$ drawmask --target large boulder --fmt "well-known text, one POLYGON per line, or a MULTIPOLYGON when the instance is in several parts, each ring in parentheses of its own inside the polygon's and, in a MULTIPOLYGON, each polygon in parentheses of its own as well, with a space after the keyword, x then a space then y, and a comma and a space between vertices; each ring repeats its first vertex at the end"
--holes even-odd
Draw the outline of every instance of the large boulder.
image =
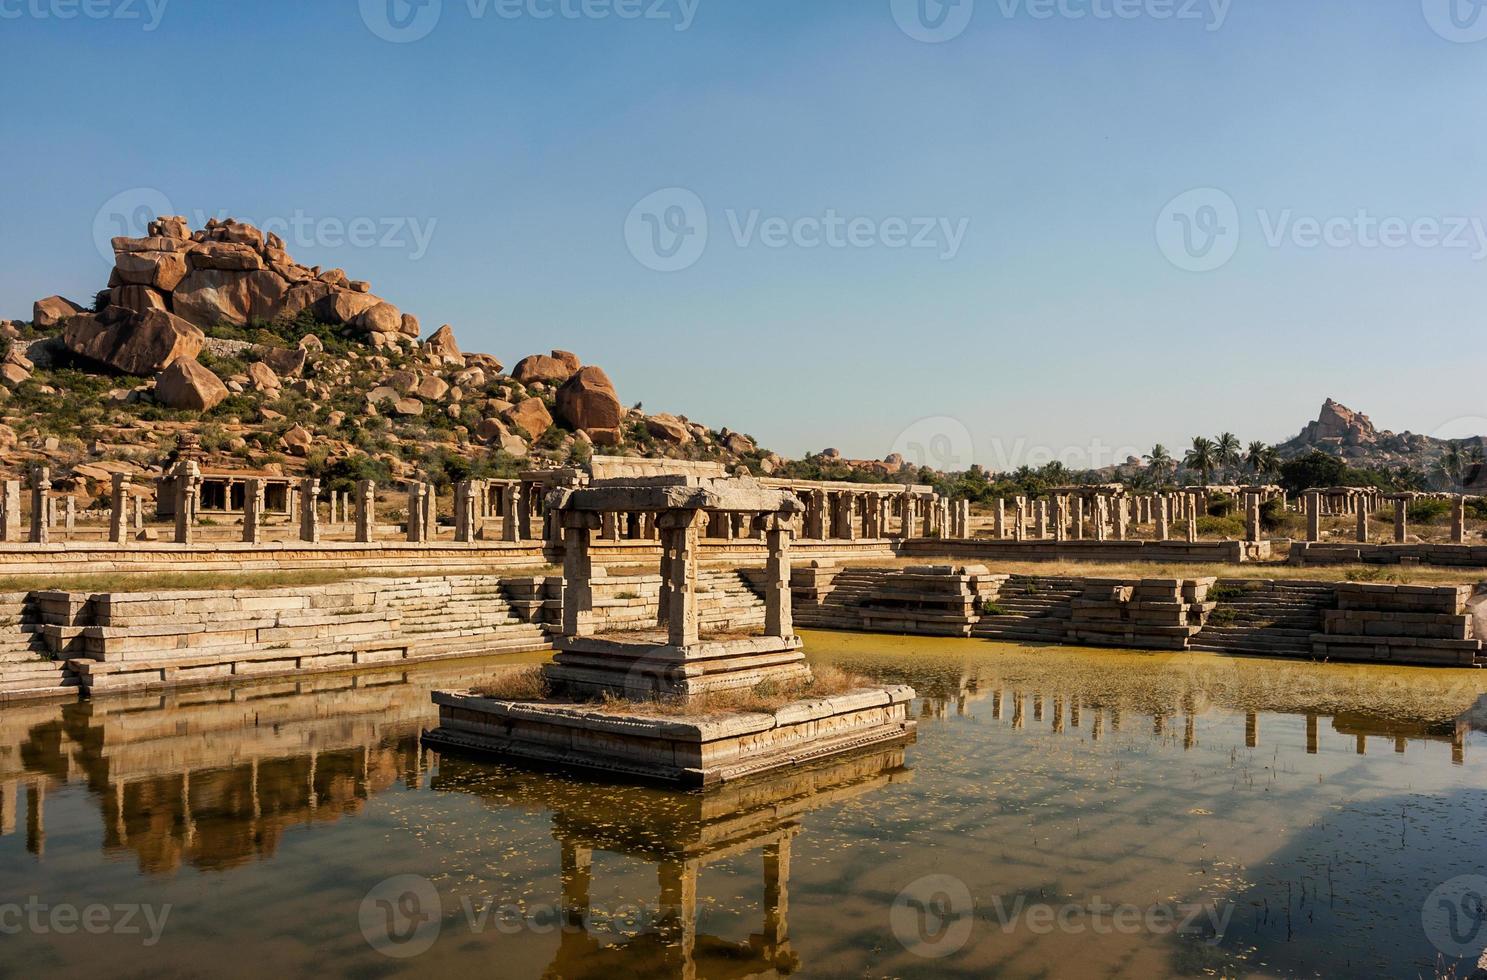
POLYGON ((216 241, 201 243, 187 255, 187 264, 191 270, 251 271, 264 269, 265 265, 257 250, 246 245, 227 242, 216 241))
POLYGON ((686 424, 674 416, 666 414, 660 414, 646 418, 645 423, 646 427, 651 435, 665 442, 675 445, 686 445, 692 441, 692 435, 686 424))
POLYGON ((146 376, 159 372, 181 359, 194 359, 206 341, 201 330, 177 316, 161 310, 135 313, 111 306, 103 315, 81 314, 68 319, 61 339, 67 350, 75 355, 107 366, 126 374, 146 376))
POLYGON ((196 269, 186 277, 172 295, 173 309, 178 316, 203 327, 224 323, 244 325, 253 320, 272 320, 282 314, 284 299, 289 290, 289 283, 271 270, 237 271, 214 269, 196 269))
MULTIPOLYGON (((362 314, 383 302, 379 297, 369 293, 359 293, 351 290, 330 285, 330 293, 314 304, 315 315, 322 322, 336 325, 352 323, 362 314)), ((322 288, 328 285, 321 281, 322 288)))
POLYGON ((306 349, 302 347, 294 348, 269 348, 262 351, 261 358, 262 362, 268 365, 278 376, 290 378, 297 377, 303 369, 307 361, 308 353, 306 349))
POLYGON ((531 355, 518 362, 512 372, 512 377, 524 385, 528 385, 539 382, 553 384, 561 384, 573 376, 577 368, 562 357, 556 356, 561 353, 556 351, 551 355, 531 355))
POLYGON ((159 237, 142 239, 116 238, 112 241, 116 252, 115 276, 120 284, 146 286, 169 292, 174 289, 186 275, 188 270, 186 248, 196 245, 170 238, 159 237))
POLYGON ((156 380, 155 398, 157 402, 171 408, 186 410, 207 411, 215 407, 228 397, 229 391, 216 375, 192 358, 180 358, 159 374, 156 380))
POLYGON ((465 358, 457 343, 451 325, 445 324, 424 343, 424 349, 427 354, 443 363, 458 367, 465 367, 465 358))
POLYGON ((48 330, 53 329, 75 315, 85 312, 83 307, 63 297, 55 295, 36 301, 33 307, 33 324, 37 329, 48 330))
POLYGON ((611 381, 603 370, 595 365, 579 369, 557 390, 556 403, 560 417, 572 428, 587 432, 597 445, 612 445, 620 441, 621 428, 626 412, 611 381))
POLYGON ((168 305, 162 293, 148 286, 140 285, 119 285, 109 290, 109 304, 136 312, 142 313, 154 310, 169 311, 168 305))
POLYGON ((379 301, 356 317, 352 324, 367 334, 379 333, 396 335, 401 333, 403 315, 395 306, 384 301, 379 301))
POLYGON ((536 440, 546 433, 553 423, 552 417, 542 399, 533 397, 525 399, 503 412, 501 417, 508 423, 524 431, 531 440, 536 440))

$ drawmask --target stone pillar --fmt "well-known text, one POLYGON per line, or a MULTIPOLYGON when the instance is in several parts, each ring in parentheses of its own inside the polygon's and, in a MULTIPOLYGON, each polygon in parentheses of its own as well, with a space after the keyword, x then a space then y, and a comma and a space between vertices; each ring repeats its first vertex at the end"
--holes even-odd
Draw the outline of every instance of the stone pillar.
POLYGON ((142 494, 135 494, 133 502, 134 506, 133 518, 133 527, 136 532, 142 532, 144 529, 144 498, 142 494))
POLYGON ((503 518, 502 539, 509 543, 519 542, 521 538, 521 521, 520 512, 523 507, 522 487, 514 483, 503 486, 503 518))
POLYGON ((64 529, 69 538, 75 530, 76 516, 76 496, 70 494, 65 498, 64 507, 64 529))
POLYGON ((699 556, 698 511, 673 511, 662 514, 659 523, 662 536, 662 547, 670 562, 662 587, 667 613, 668 644, 679 647, 695 645, 699 639, 699 628, 695 589, 699 556))
POLYGON ((32 472, 31 494, 32 498, 31 530, 30 539, 32 543, 49 543, 50 537, 49 506, 49 492, 52 488, 49 467, 35 467, 32 472))
POLYGON ((843 540, 851 541, 856 540, 857 536, 855 513, 858 495, 850 492, 843 492, 839 498, 840 519, 839 528, 839 537, 843 540))
POLYGON ((1304 499, 1307 522, 1307 542, 1315 543, 1321 540, 1321 511, 1322 503, 1320 494, 1315 492, 1307 492, 1304 499))
POLYGON ((1126 541, 1129 537, 1131 514, 1131 501, 1127 498, 1121 497, 1115 499, 1116 511, 1116 534, 1117 540, 1126 541))
POLYGON ((1104 542, 1107 537, 1108 525, 1107 498, 1100 494, 1093 499, 1094 511, 1094 521, 1095 541, 1104 542))
POLYGON ((357 481, 355 493, 355 517, 356 521, 355 540, 360 543, 371 543, 376 537, 375 497, 376 489, 375 482, 370 480, 357 481))
POLYGON ((426 499, 428 495, 428 486, 422 482, 414 481, 409 484, 407 506, 407 540, 412 543, 421 543, 425 540, 426 524, 426 499))
POLYGON ((321 535, 318 508, 318 498, 320 491, 320 480, 312 478, 304 478, 300 485, 300 541, 307 543, 319 543, 321 535))
POLYGON ((564 511, 560 515, 564 544, 563 633, 567 638, 591 635, 594 631, 591 543, 592 534, 599 526, 599 514, 574 511, 564 511))
POLYGON ((1246 533, 1247 540, 1254 542, 1260 541, 1262 532, 1261 525, 1261 496, 1257 494, 1246 494, 1244 498, 1245 503, 1246 533))
POLYGON ((1007 515, 1006 502, 1004 498, 998 498, 995 504, 994 519, 994 535, 997 540, 1005 540, 1006 536, 1006 519, 1007 515))
POLYGON ((600 535, 602 541, 620 541, 620 515, 615 512, 606 512, 601 515, 601 524, 600 535))
POLYGON ((188 460, 177 465, 174 487, 175 491, 175 541, 180 544, 191 544, 194 535, 195 517, 195 502, 198 485, 201 479, 199 465, 194 461, 188 460))
POLYGON ((433 484, 426 484, 426 491, 423 501, 423 541, 430 544, 436 540, 438 531, 438 503, 437 490, 433 484))
POLYGON ((767 553, 766 574, 766 613, 765 636, 787 638, 793 636, 790 546, 791 533, 788 528, 787 519, 779 515, 769 515, 767 519, 766 542, 767 553))
POLYGON ((1371 511, 1371 504, 1369 499, 1359 499, 1356 514, 1356 542, 1364 544, 1369 543, 1371 535, 1370 521, 1371 511))
POLYGON ((1021 542, 1025 540, 1027 524, 1027 498, 1019 496, 1015 498, 1013 537, 1015 541, 1021 542))
POLYGON ((260 544, 262 536, 263 514, 265 502, 265 487, 263 479, 254 478, 246 481, 244 487, 244 509, 242 542, 252 544, 260 544))
POLYGON ((1196 495, 1191 495, 1187 501, 1188 505, 1187 542, 1195 543, 1199 540, 1198 531, 1199 510, 1198 505, 1198 499, 1196 495))
POLYGON ((1395 543, 1404 544, 1408 542, 1408 510, 1410 501, 1406 498, 1396 498, 1395 519, 1395 543))
POLYGON ((931 496, 918 502, 920 506, 921 528, 921 536, 928 538, 933 536, 934 532, 933 524, 936 500, 931 496))
POLYGON ((891 510, 891 498, 887 496, 878 496, 878 537, 886 540, 890 535, 889 531, 891 510))
POLYGON ((474 481, 467 479, 457 482, 455 489, 455 540, 460 543, 472 543, 475 539, 477 500, 477 488, 474 481))
POLYGON ((1155 509, 1155 539, 1159 541, 1167 541, 1170 537, 1170 502, 1168 497, 1164 494, 1157 497, 1153 502, 1155 509))
POLYGON ((1036 514, 1035 537, 1040 540, 1047 539, 1049 530, 1049 503, 1047 499, 1039 499, 1036 504, 1036 514))
POLYGON ((1072 504, 1073 511, 1072 522, 1072 540, 1084 540, 1085 514, 1085 499, 1083 495, 1075 495, 1072 504))
POLYGON ((901 498, 901 537, 906 540, 914 537, 914 510, 912 494, 906 491, 901 498))
POLYGON ((1464 544, 1466 540, 1466 497, 1457 494, 1452 503, 1452 542, 1458 544, 1464 544))
POLYGON ((127 540, 129 528, 128 509, 132 490, 129 475, 115 472, 112 476, 112 483, 110 501, 110 523, 109 540, 114 543, 122 543, 127 540))
POLYGON ((21 481, 8 479, 3 481, 3 497, 0 497, 0 541, 19 541, 21 537, 21 481))

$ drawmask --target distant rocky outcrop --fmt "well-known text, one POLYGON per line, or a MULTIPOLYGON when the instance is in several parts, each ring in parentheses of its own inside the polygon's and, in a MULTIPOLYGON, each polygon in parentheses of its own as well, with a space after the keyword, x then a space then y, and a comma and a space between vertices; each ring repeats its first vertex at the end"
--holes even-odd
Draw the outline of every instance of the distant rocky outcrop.
POLYGON ((569 377, 557 391, 556 403, 559 414, 571 427, 586 434, 598 445, 617 445, 622 439, 621 429, 627 414, 607 374, 597 366, 581 367, 569 377))
POLYGON ((1327 398, 1315 422, 1308 423, 1298 435, 1277 447, 1282 457, 1291 458, 1317 451, 1344 458, 1352 465, 1373 467, 1426 466, 1439 457, 1449 445, 1449 441, 1409 432, 1399 433, 1378 429, 1368 416, 1327 398))

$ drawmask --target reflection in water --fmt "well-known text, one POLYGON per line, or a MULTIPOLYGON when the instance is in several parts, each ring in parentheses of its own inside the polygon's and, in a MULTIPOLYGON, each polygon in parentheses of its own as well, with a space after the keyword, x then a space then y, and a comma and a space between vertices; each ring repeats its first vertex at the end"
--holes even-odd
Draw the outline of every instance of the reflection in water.
POLYGON ((433 789, 474 794, 494 809, 537 808, 548 811, 561 851, 563 932, 546 977, 625 976, 780 976, 792 974, 801 964, 789 940, 789 881, 793 843, 808 813, 855 799, 908 777, 901 746, 757 778, 704 793, 679 794, 657 789, 595 785, 513 770, 493 770, 488 765, 447 756, 442 758, 433 789), (593 862, 596 849, 654 864, 657 884, 655 925, 608 944, 590 932, 593 862), (758 863, 763 891, 760 928, 740 943, 698 930, 698 879, 706 866, 746 856, 758 863))
POLYGON ((14 957, 59 975, 200 968, 223 943, 252 943, 259 954, 242 972, 312 973, 331 949, 342 972, 485 970, 515 976, 963 975, 1091 975, 1223 972, 1429 974, 1436 955, 1418 923, 1423 897, 1446 877, 1479 869, 1487 844, 1480 736, 1487 728, 1487 680, 1478 672, 1314 665, 1198 655, 1037 649, 974 642, 815 634, 807 645, 814 659, 915 686, 922 694, 919 744, 698 794, 604 785, 423 751, 417 734, 437 721, 428 691, 487 678, 507 660, 71 704, 0 707, 0 894, 177 904, 165 941, 149 950, 113 937, 7 936, 14 957), (1071 936, 1000 923, 991 911, 1020 902, 1081 902, 1091 897, 1130 903, 1200 900, 1231 904, 1235 921, 1219 943, 1164 935, 1071 936), (428 954, 408 964, 384 959, 357 930, 357 907, 369 888, 397 873, 430 877, 442 895, 444 933, 428 954), (891 931, 888 909, 906 885, 933 873, 962 879, 976 901, 976 931, 965 947, 936 960, 910 954, 891 931), (558 908, 566 929, 481 930, 469 915, 469 902, 487 900, 558 908), (644 910, 633 922, 617 923, 616 902, 644 910))

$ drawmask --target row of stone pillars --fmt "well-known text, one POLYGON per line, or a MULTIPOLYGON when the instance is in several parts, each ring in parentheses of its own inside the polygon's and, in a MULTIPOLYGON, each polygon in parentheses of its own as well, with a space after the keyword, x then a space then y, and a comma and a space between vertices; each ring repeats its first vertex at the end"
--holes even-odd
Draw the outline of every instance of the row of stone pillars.
POLYGON ((804 502, 805 510, 798 531, 802 538, 814 540, 841 540, 929 537, 970 537, 970 504, 968 500, 952 501, 929 495, 904 492, 886 493, 871 491, 816 489, 795 489, 794 493, 804 502))
MULTIPOLYGON (((1319 491, 1308 491, 1304 496, 1304 507, 1306 515, 1306 540, 1311 543, 1320 542, 1322 534, 1322 521, 1325 516, 1341 516, 1350 515, 1356 518, 1356 543, 1366 544, 1371 542, 1371 519, 1378 505, 1386 500, 1394 506, 1393 542, 1397 544, 1409 543, 1409 506, 1420 497, 1414 494, 1359 494, 1346 497, 1340 506, 1338 495, 1319 491)), ((1467 540, 1467 497, 1458 495, 1451 498, 1451 543, 1465 544, 1467 540)))

